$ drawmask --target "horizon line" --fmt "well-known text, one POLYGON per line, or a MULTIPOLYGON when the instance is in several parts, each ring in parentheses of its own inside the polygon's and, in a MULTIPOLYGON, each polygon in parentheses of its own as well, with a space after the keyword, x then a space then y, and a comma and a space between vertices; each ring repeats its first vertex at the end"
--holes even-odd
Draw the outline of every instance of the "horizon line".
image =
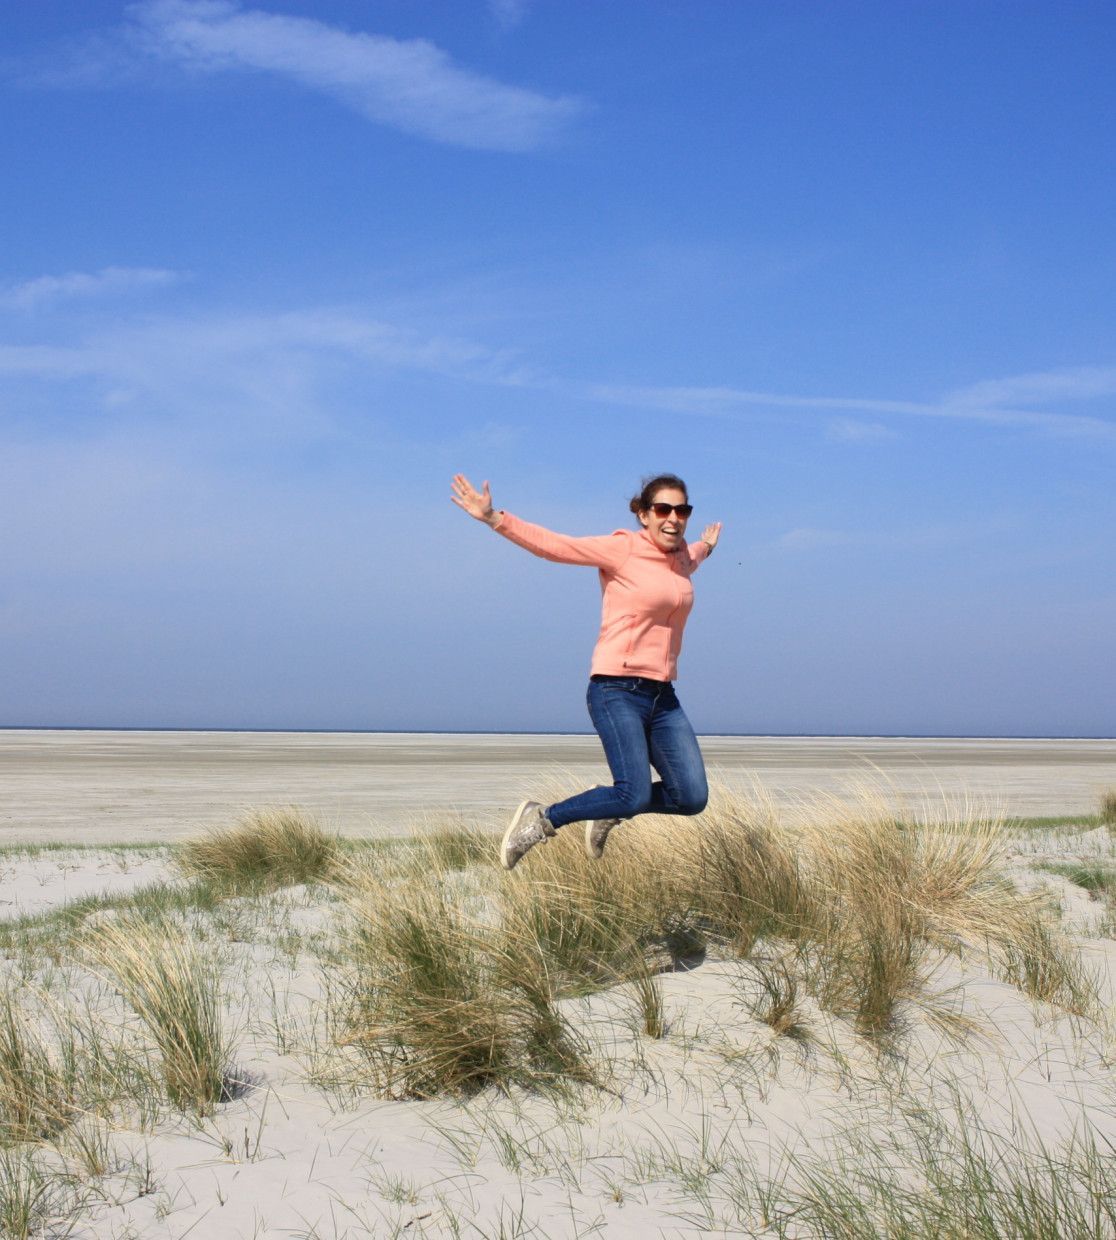
MULTIPOLYGON (((597 737, 595 731, 512 729, 350 728, 136 725, 0 724, 0 733, 22 731, 197 733, 293 735, 490 736, 597 737)), ((890 740, 1069 740, 1116 741, 1116 737, 1096 734, 1001 733, 875 732, 824 733, 818 732, 733 732, 711 731, 698 733, 698 737, 745 739, 890 740)))

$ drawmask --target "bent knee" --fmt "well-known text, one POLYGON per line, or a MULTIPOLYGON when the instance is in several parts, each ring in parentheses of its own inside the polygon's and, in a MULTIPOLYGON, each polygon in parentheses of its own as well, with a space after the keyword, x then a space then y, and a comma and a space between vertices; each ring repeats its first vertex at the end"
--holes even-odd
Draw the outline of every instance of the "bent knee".
POLYGON ((683 815, 691 816, 699 814, 708 806, 708 787, 704 779, 700 783, 696 782, 690 786, 681 790, 677 800, 678 812, 683 815))
POLYGON ((645 812, 650 808, 652 799, 650 781, 646 787, 623 784, 615 784, 614 791, 620 804, 621 811, 618 816, 624 818, 633 817, 645 812))

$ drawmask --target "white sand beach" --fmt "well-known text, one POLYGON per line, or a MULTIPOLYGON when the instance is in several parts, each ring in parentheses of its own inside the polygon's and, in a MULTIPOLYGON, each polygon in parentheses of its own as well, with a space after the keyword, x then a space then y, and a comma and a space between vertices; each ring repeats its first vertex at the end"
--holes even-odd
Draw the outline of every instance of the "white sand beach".
MULTIPOLYGON (((634 1022, 631 988, 622 985, 559 1001, 560 1012, 603 1070, 603 1085, 554 1094, 489 1088, 469 1098, 403 1099, 378 1097, 328 1024, 331 945, 344 922, 336 894, 314 883, 182 912, 182 926, 220 963, 224 1015, 240 1089, 206 1118, 177 1113, 164 1099, 144 1113, 91 1114, 8 1165, 9 1198, 33 1164, 46 1178, 40 1223, 85 1240, 411 1236, 636 1237, 823 1235, 799 1210, 814 1176, 844 1177, 886 1155, 900 1164, 936 1141, 946 1162, 958 1134, 988 1142, 988 1159, 1033 1148, 1063 1155, 1077 1141, 1116 1142, 1116 1089, 1113 1078, 1116 943, 1107 906, 1043 865, 1073 862, 1116 869, 1116 846, 1108 830, 1085 821, 1018 831, 1004 845, 1001 870, 1024 890, 1043 890, 1096 982, 1098 1003, 1088 1018, 1026 993, 976 953, 936 955, 923 996, 905 1001, 894 1039, 876 1043, 804 992, 796 1003, 806 1038, 782 1037, 759 1016, 764 957, 707 959, 659 975, 666 1027, 663 1038, 646 1037, 634 1022)), ((0 893, 8 990, 48 1028, 50 1011, 68 1011, 76 1029, 100 1020, 106 1037, 139 1046, 146 1036, 113 986, 111 971, 92 971, 82 935, 120 915, 112 903, 153 882, 186 887, 174 864, 173 841, 231 823, 248 806, 297 803, 348 835, 404 835, 425 811, 496 831, 502 808, 541 774, 600 778, 590 738, 259 735, 212 733, 46 733, 0 732, 4 788, 0 893), (48 918, 91 895, 105 898, 67 927, 48 918), (136 842, 167 846, 132 851, 111 846, 136 842)), ((775 800, 843 792, 872 775, 888 797, 945 804, 994 803, 1016 815, 1095 813, 1099 791, 1116 785, 1112 742, 711 739, 704 744, 711 763, 728 781, 761 778, 775 800)), ((508 880, 481 868, 478 892, 508 880)))
MULTIPOLYGON (((245 810, 263 805, 298 805, 344 834, 406 835, 418 818, 445 813, 498 814, 539 789, 547 777, 586 787, 610 778, 594 736, 0 730, 0 843, 37 842, 110 843, 180 839, 207 827, 227 824, 245 810)), ((1116 741, 1075 740, 705 737, 701 743, 712 778, 747 786, 756 780, 777 800, 849 790, 867 781, 889 789, 898 806, 970 802, 1016 816, 1088 813, 1104 788, 1116 785, 1116 741)))

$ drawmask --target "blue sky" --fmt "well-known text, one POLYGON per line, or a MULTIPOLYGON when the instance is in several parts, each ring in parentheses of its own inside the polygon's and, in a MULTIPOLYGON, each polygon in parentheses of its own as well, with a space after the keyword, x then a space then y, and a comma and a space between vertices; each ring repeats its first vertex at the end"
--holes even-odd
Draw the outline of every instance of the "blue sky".
POLYGON ((1115 9, 1108 3, 591 3, 586 0, 282 0, 254 5, 211 0, 35 0, 0 12, 0 523, 0 724, 585 731, 584 684, 599 611, 595 573, 536 561, 467 518, 448 502, 451 473, 491 479, 497 504, 556 529, 586 534, 620 527, 640 475, 669 468, 688 479, 697 522, 724 520, 723 546, 700 572, 678 687, 699 732, 1113 736, 1116 717, 1116 164, 1115 9))

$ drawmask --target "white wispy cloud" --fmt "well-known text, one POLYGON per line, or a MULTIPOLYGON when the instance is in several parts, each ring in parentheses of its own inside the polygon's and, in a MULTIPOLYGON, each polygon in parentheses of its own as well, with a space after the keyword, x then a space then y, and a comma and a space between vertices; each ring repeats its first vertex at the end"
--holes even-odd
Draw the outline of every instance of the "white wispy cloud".
MULTIPOLYGON (((329 433, 341 416, 366 401, 369 381, 400 372, 440 376, 457 382, 513 387, 544 381, 514 354, 462 338, 430 334, 346 310, 320 309, 273 314, 215 314, 198 317, 170 317, 116 325, 69 344, 0 344, 0 396, 17 384, 31 385, 51 401, 54 384, 85 383, 81 405, 87 413, 126 410, 181 419, 194 424, 261 426, 297 436, 329 433)), ((68 386, 65 406, 73 408, 75 388, 68 386)))
POLYGON ((1025 405, 1092 399, 1116 394, 1116 367, 1093 366, 1089 367, 1067 368, 984 381, 956 391, 945 397, 945 403, 953 407, 997 407, 1007 405, 1025 405))
POLYGON ((249 70, 271 73, 332 96, 373 121, 440 142, 477 149, 519 152, 534 149, 559 133, 585 107, 581 101, 567 96, 552 97, 526 88, 505 84, 454 63, 448 54, 426 39, 403 40, 373 33, 348 31, 312 18, 288 16, 242 7, 231 0, 144 0, 130 8, 126 38, 139 53, 205 72, 249 70))
POLYGON ((880 413, 923 413, 927 407, 914 402, 823 396, 803 396, 747 390, 721 386, 709 387, 670 386, 666 387, 646 387, 631 385, 599 384, 590 390, 597 399, 685 413, 704 414, 729 414, 751 408, 816 410, 825 411, 841 410, 880 413))
POLYGON ((95 298, 139 291, 174 283, 183 278, 181 273, 166 269, 109 266, 94 272, 71 272, 60 275, 47 274, 5 286, 0 284, 0 306, 21 309, 32 309, 66 300, 95 298))
POLYGON ((1116 394, 1116 368, 1095 367, 1030 373, 1019 377, 985 381, 949 394, 936 402, 778 393, 723 387, 645 387, 630 385, 595 385, 589 392, 595 399, 686 414, 713 416, 740 416, 790 410, 823 413, 851 413, 964 420, 1014 427, 1026 427, 1056 435, 1110 439, 1116 441, 1116 418, 1062 412, 1058 409, 1019 408, 1023 405, 1055 404, 1116 394))

